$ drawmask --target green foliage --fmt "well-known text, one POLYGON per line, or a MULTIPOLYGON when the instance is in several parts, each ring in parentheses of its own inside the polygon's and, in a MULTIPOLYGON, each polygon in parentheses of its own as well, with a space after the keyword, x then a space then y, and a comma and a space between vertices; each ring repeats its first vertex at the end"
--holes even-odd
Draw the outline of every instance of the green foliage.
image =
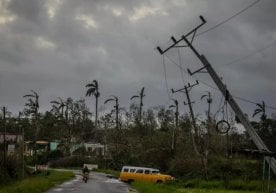
POLYGON ((64 154, 61 150, 57 149, 58 150, 50 151, 48 154, 48 160, 56 160, 60 158, 64 157, 64 154))
POLYGON ((89 157, 81 156, 71 156, 69 157, 65 157, 58 160, 51 161, 49 164, 50 167, 58 168, 75 167, 83 167, 84 162, 85 163, 87 164, 91 164, 95 163, 95 160, 89 157))
POLYGON ((239 180, 229 182, 229 186, 225 187, 225 185, 223 181, 207 181, 201 180, 195 179, 197 180, 191 180, 180 182, 168 184, 155 184, 139 182, 135 182, 131 185, 141 193, 196 193, 252 193, 259 192, 261 185, 260 187, 261 182, 259 181, 254 181, 248 184, 249 183, 239 180))
POLYGON ((247 181, 249 180, 260 179, 261 174, 262 170, 262 163, 261 161, 253 160, 249 160, 248 158, 238 157, 230 159, 216 156, 211 158, 210 161, 209 171, 211 180, 212 179, 220 179, 226 181, 234 179, 241 179, 247 181))
POLYGON ((74 177, 74 174, 71 172, 63 172, 51 171, 49 175, 48 176, 42 175, 38 175, 30 177, 12 184, 1 187, 0 188, 0 193, 40 193, 45 191, 52 187, 57 185, 61 183, 74 177))
POLYGON ((20 179, 22 176, 22 163, 21 159, 17 156, 13 155, 14 156, 10 155, 12 156, 7 156, 6 164, 5 164, 2 156, 1 155, 0 164, 0 185, 2 184, 6 184, 12 181, 20 179))

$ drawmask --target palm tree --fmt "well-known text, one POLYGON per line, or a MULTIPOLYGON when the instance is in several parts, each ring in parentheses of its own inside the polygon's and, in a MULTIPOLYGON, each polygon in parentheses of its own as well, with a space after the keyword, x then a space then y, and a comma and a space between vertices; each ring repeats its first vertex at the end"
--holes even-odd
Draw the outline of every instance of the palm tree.
POLYGON ((95 126, 97 130, 98 114, 98 99, 100 95, 98 84, 97 80, 93 80, 92 83, 86 85, 86 88, 88 88, 86 94, 86 96, 89 96, 94 95, 96 99, 95 112, 96 112, 95 119, 95 126))
POLYGON ((52 110, 56 113, 58 113, 58 116, 61 117, 62 120, 64 117, 64 109, 66 106, 66 102, 64 102, 59 96, 58 99, 54 101, 49 102, 53 104, 52 106, 53 108, 52 110))
POLYGON ((145 97, 144 92, 145 87, 144 86, 141 90, 139 95, 135 95, 130 98, 130 100, 134 99, 135 98, 140 98, 139 115, 139 122, 141 122, 142 118, 142 113, 143 101, 143 97, 145 97))
POLYGON ((36 92, 32 90, 31 89, 32 94, 25 95, 22 97, 27 98, 28 98, 28 102, 24 105, 27 107, 26 111, 27 112, 25 113, 32 114, 36 119, 38 115, 39 101, 39 97, 37 93, 38 92, 36 92))
MULTIPOLYGON (((118 131, 119 127, 119 108, 118 97, 111 95, 112 98, 107 99, 104 103, 105 104, 111 101, 115 101, 115 106, 114 106, 116 114, 116 130, 118 131)), ((118 145, 119 133, 120 132, 116 132, 115 137, 115 152, 118 152, 118 145)))
POLYGON ((120 128, 119 127, 119 110, 118 97, 111 95, 112 98, 107 99, 104 103, 105 104, 111 101, 115 101, 115 106, 114 106, 116 114, 116 129, 120 128))
POLYGON ((261 118, 261 119, 264 123, 266 119, 266 106, 264 101, 262 101, 262 104, 259 103, 255 104, 259 107, 256 109, 255 109, 253 114, 252 117, 254 117, 258 114, 262 113, 261 118))
POLYGON ((37 161, 37 144, 36 142, 39 130, 38 129, 38 121, 39 115, 38 111, 39 107, 39 96, 36 91, 31 90, 31 93, 33 94, 28 94, 23 96, 24 98, 28 98, 28 102, 24 105, 26 106, 25 112, 26 114, 30 114, 34 117, 35 129, 35 140, 34 138, 35 144, 35 165, 37 161))

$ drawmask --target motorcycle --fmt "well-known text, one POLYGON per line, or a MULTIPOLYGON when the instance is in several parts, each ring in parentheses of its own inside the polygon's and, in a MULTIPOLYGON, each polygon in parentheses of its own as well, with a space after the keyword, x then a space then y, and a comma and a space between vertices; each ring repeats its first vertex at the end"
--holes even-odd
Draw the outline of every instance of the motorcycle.
POLYGON ((83 180, 86 184, 87 182, 89 177, 89 173, 87 172, 86 171, 83 175, 83 180))

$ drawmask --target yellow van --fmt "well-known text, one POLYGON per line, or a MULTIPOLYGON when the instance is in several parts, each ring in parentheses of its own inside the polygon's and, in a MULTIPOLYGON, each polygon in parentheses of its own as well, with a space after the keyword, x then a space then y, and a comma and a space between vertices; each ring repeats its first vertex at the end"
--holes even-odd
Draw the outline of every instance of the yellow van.
POLYGON ((120 174, 120 180, 126 182, 130 183, 134 181, 140 181, 157 183, 161 183, 173 180, 175 178, 169 175, 160 174, 160 172, 158 169, 142 167, 127 166, 123 166, 123 167, 120 174))

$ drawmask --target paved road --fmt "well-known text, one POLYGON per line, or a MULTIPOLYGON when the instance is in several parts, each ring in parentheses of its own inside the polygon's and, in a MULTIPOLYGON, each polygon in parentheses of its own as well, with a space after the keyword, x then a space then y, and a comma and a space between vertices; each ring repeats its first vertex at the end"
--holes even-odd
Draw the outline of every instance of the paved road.
POLYGON ((87 183, 84 183, 81 175, 76 175, 76 178, 68 182, 66 182, 46 192, 47 193, 127 193, 132 192, 132 191, 128 185, 124 183, 119 181, 118 179, 114 179, 110 178, 105 174, 93 172, 90 172, 90 177, 87 183))

